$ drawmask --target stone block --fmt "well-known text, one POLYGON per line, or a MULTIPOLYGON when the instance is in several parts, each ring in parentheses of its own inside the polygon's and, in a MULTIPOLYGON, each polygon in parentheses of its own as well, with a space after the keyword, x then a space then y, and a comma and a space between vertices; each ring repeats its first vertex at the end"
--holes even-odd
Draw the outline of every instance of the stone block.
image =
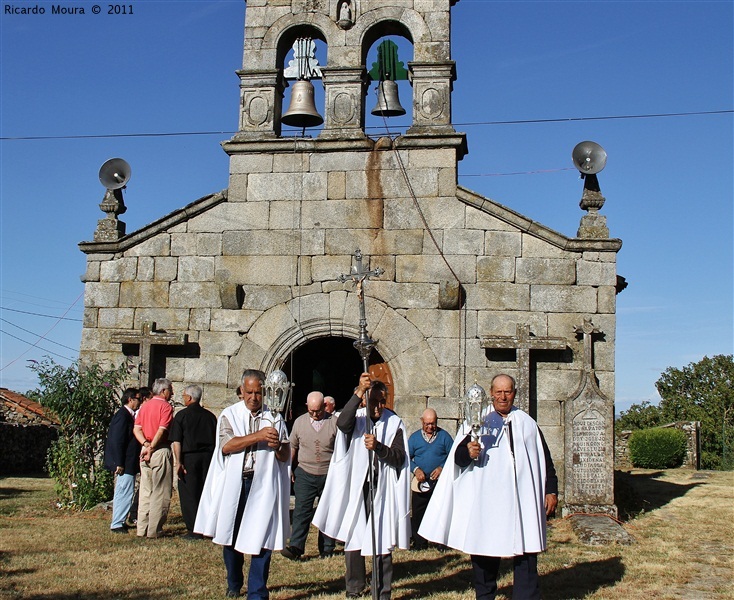
POLYGON ((295 298, 288 303, 288 307, 296 322, 302 325, 312 322, 329 323, 329 303, 324 301, 324 297, 320 294, 311 294, 313 295, 301 296, 295 298))
POLYGON ((154 280, 160 282, 167 282, 175 280, 178 275, 178 258, 174 257, 156 257, 155 261, 154 280))
POLYGON ((472 230, 466 229, 464 230, 449 230, 444 232, 443 241, 443 249, 444 253, 454 255, 473 255, 475 256, 484 254, 484 232, 480 230, 472 230))
POLYGON ((518 324, 522 325, 526 324, 530 326, 530 330, 534 335, 546 337, 548 334, 547 319, 544 313, 540 313, 525 311, 513 311, 479 311, 478 316, 478 330, 480 336, 512 336, 516 335, 516 328, 518 324))
POLYGON ((161 330, 169 332, 174 331, 181 331, 185 332, 189 330, 190 310, 183 308, 161 308, 157 309, 153 308, 136 308, 135 313, 134 324, 133 329, 139 332, 142 329, 143 323, 151 321, 156 323, 156 330, 161 330))
POLYGON ((323 254, 324 248, 324 230, 301 231, 297 230, 236 231, 225 232, 222 237, 222 255, 227 256, 274 255, 306 255, 323 254))
POLYGON ((616 263, 603 262, 592 262, 583 260, 579 260, 577 264, 577 281, 579 285, 606 286, 612 286, 616 285, 616 263))
MULTIPOLYGON (((563 370, 551 370, 538 368, 536 372, 536 386, 539 406, 543 404, 553 405, 567 400, 576 389, 580 380, 582 364, 578 363, 569 365, 569 369, 563 370)), ((572 345, 572 339, 569 339, 569 345, 572 345)))
POLYGON ((537 257, 544 258, 559 258, 575 260, 579 259, 581 254, 577 252, 570 252, 562 249, 529 233, 522 233, 522 256, 525 258, 537 257))
POLYGON ((382 318, 373 326, 371 335, 375 339, 383 341, 384 345, 381 345, 381 354, 386 361, 390 361, 394 356, 404 353, 412 347, 422 343, 425 340, 419 330, 408 320, 402 317, 392 310, 385 310, 382 315, 382 318))
POLYGON ((124 255, 129 257, 134 256, 170 256, 170 236, 166 233, 160 233, 149 239, 145 240, 125 251, 124 255))
POLYGON ((222 237, 220 234, 212 233, 201 233, 196 235, 196 254, 199 256, 218 256, 222 254, 222 237))
POLYGON ((85 273, 81 277, 82 282, 98 282, 100 278, 100 261, 88 261, 86 267, 85 273))
POLYGON ((324 249, 325 253, 330 255, 341 254, 351 254, 358 248, 362 251, 363 255, 368 258, 378 255, 421 254, 423 243, 423 229, 417 229, 401 231, 391 230, 354 229, 330 229, 326 231, 324 249))
POLYGON ((466 307, 470 309, 485 310, 499 310, 526 311, 530 310, 530 286, 518 284, 494 283, 483 283, 465 285, 466 295, 466 307))
POLYGON ((511 282, 515 280, 515 258, 510 256, 482 256, 477 259, 477 273, 476 271, 477 282, 511 282))
POLYGON ((429 309, 408 309, 405 316, 428 338, 432 337, 441 338, 457 338, 462 337, 462 331, 466 337, 473 338, 477 333, 477 311, 452 311, 429 309))
POLYGON ((138 257, 137 280, 140 281, 154 281, 155 271, 155 257, 140 257, 138 257))
POLYGON ((311 271, 311 276, 314 281, 328 281, 337 279, 342 274, 349 274, 353 257, 342 255, 340 256, 315 256, 312 258, 311 271))
POLYGON ((172 282, 170 289, 170 303, 171 307, 185 308, 221 308, 221 300, 218 285, 213 282, 172 282))
POLYGON ((547 427, 561 427, 561 404, 558 402, 547 401, 543 402, 537 402, 537 409, 536 420, 544 432, 547 427))
POLYGON ((199 331, 208 331, 210 328, 212 308, 195 308, 190 310, 189 328, 190 330, 199 331))
POLYGON ((182 233, 171 234, 171 256, 193 256, 197 255, 196 238, 196 234, 182 233))
POLYGON ((301 152, 299 153, 277 154, 273 156, 273 164, 272 173, 302 173, 310 171, 310 155, 306 153, 301 152))
POLYGON ((303 203, 302 220, 304 228, 318 227, 325 228, 341 228, 359 226, 375 229, 380 229, 383 225, 383 201, 379 199, 363 199, 353 200, 326 200, 322 202, 303 203))
POLYGON ((391 361, 391 367, 397 385, 396 396, 444 396, 444 375, 429 346, 425 340, 398 355, 391 361))
POLYGON ((467 206, 466 213, 466 227, 472 229, 480 229, 488 231, 496 231, 509 232, 521 235, 515 226, 509 224, 502 220, 479 209, 472 206, 467 206))
POLYGON ((134 329, 134 308, 100 308, 97 327, 111 329, 134 329))
POLYGON ((82 329, 80 345, 80 356, 86 353, 91 353, 86 355, 92 356, 92 360, 96 360, 94 357, 95 353, 103 352, 106 353, 116 353, 115 364, 120 364, 120 345, 110 343, 110 336, 116 331, 105 329, 93 329, 86 328, 82 329))
POLYGON ((178 260, 178 282, 206 282, 214 280, 214 267, 215 261, 214 257, 204 256, 181 256, 178 260))
POLYGON ((227 202, 216 205, 206 212, 189 219, 189 231, 203 233, 207 232, 214 233, 235 230, 263 229, 268 227, 269 208, 267 203, 247 202, 227 202))
MULTIPOLYGON (((269 231, 284 229, 285 230, 297 230, 302 223, 301 210, 301 202, 289 200, 280 200, 270 202, 269 231)), ((313 223, 302 224, 304 229, 313 229, 313 223)))
POLYGON ((260 154, 249 153, 230 156, 230 173, 235 174, 266 173, 272 172, 273 168, 274 156, 270 154, 260 154))
MULTIPOLYGON (((465 205, 461 204, 454 198, 438 197, 427 199, 418 197, 418 202, 429 226, 434 230, 445 229, 464 229, 465 205)), ((395 198, 386 203, 384 220, 386 229, 415 229, 424 227, 423 222, 413 200, 409 198, 395 198)))
POLYGON ((455 197, 457 185, 457 170, 452 167, 450 168, 440 168, 438 176, 438 195, 446 197, 455 197))
POLYGON ((296 282, 297 268, 297 256, 224 256, 216 259, 215 265, 217 270, 223 269, 230 272, 230 281, 240 283, 244 285, 292 285, 296 282))
POLYGON ((265 312, 253 325, 248 333, 247 338, 253 343, 262 348, 267 349, 271 348, 282 334, 291 330, 298 326, 292 314, 286 305, 277 305, 265 312))
POLYGON ((395 408, 399 410, 398 414, 402 419, 408 430, 407 435, 409 436, 413 431, 417 431, 421 427, 420 418, 425 410, 428 406, 428 398, 424 395, 403 395, 395 398, 395 408))
POLYGON ((522 255, 522 233, 515 231, 497 231, 491 230, 486 232, 485 237, 485 250, 487 255, 494 256, 518 257, 522 255))
POLYGON ((616 263, 617 257, 616 252, 610 251, 606 252, 600 251, 584 251, 582 254, 582 258, 584 261, 595 262, 609 262, 616 263))
MULTIPOLYGON (((181 382, 185 381, 185 365, 186 359, 182 357, 167 357, 165 366, 166 368, 166 377, 168 378, 173 382, 181 382)), ((184 388, 183 384, 178 386, 174 384, 175 395, 179 394, 179 401, 183 404, 181 396, 184 388)), ((187 381, 185 385, 199 383, 194 381, 190 382, 187 381)))
POLYGON ((189 382, 206 383, 214 383, 223 385, 227 384, 228 356, 223 356, 202 354, 198 359, 185 359, 184 372, 184 379, 189 382))
POLYGON ((231 390, 235 390, 240 385, 242 373, 245 369, 254 368, 261 368, 265 355, 265 350, 261 347, 244 337, 240 348, 236 355, 230 358, 227 374, 227 385, 231 390))
POLYGON ((247 310, 260 311, 266 310, 276 305, 286 302, 292 298, 292 291, 290 286, 254 285, 244 285, 245 299, 242 308, 247 310))
POLYGON ((520 283, 562 285, 564 284, 571 285, 575 283, 576 279, 576 262, 572 260, 553 258, 543 258, 537 257, 527 258, 523 257, 516 260, 516 271, 515 280, 520 283))
POLYGON ((334 172, 329 172, 327 180, 327 199, 346 199, 346 173, 343 171, 336 171, 334 172))
POLYGON ((597 297, 596 290, 591 287, 585 287, 562 285, 531 285, 530 309, 535 311, 552 312, 578 312, 595 313, 597 309, 597 297))
POLYGON ((398 283, 375 280, 370 280, 367 294, 384 302, 395 309, 404 308, 438 308, 438 283, 398 283))
POLYGON ((212 331, 227 332, 239 332, 246 333, 262 312, 258 310, 249 310, 245 309, 241 310, 212 309, 210 327, 212 331))
POLYGON ((120 295, 120 283, 89 282, 85 285, 84 302, 84 307, 114 307, 118 306, 120 295))
POLYGON ((250 174, 248 181, 248 202, 257 202, 290 199, 309 201, 326 199, 327 181, 327 173, 303 172, 305 173, 258 173, 250 174))
POLYGON ((98 324, 98 313, 99 309, 95 308, 84 308, 83 315, 83 328, 96 328, 98 324))
POLYGON ((615 314, 616 312, 616 290, 614 286, 601 286, 597 289, 598 313, 615 314))
POLYGON ((136 278, 137 266, 137 257, 127 257, 104 262, 100 264, 100 269, 99 280, 105 282, 118 282, 134 280, 136 278))
POLYGON ((473 256, 469 259, 459 256, 446 256, 446 263, 443 257, 436 255, 427 256, 421 255, 396 257, 396 279, 398 283, 409 282, 437 282, 443 279, 454 279, 451 271, 446 264, 447 261, 453 271, 464 284, 476 282, 476 262, 473 256))
POLYGON ((232 356, 237 353, 241 345, 241 335, 237 332, 222 332, 202 331, 199 336, 199 344, 203 354, 216 355, 232 356))
POLYGON ((367 167, 367 161, 373 158, 366 153, 360 152, 328 152, 326 153, 314 154, 311 158, 310 165, 313 172, 323 171, 326 172, 336 172, 340 171, 348 174, 354 172, 364 172, 367 167))
MULTIPOLYGON (((455 149, 450 148, 444 149, 414 149, 409 152, 407 167, 410 173, 413 169, 432 168, 455 163, 456 158, 455 149)), ((405 153, 401 151, 401 156, 405 153)))
POLYGON ((244 174, 233 174, 231 173, 229 177, 228 190, 228 202, 236 203, 237 202, 245 202, 247 199, 247 183, 248 175, 244 174))

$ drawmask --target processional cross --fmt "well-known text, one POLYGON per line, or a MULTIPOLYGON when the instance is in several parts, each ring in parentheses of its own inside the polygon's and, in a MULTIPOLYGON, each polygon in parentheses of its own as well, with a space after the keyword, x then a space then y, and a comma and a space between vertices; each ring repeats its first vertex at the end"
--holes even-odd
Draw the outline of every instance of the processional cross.
POLYGON ((364 296, 364 282, 371 277, 378 277, 384 273, 383 269, 379 267, 373 270, 366 270, 363 265, 362 260, 363 256, 359 248, 353 254, 356 264, 352 266, 350 273, 341 275, 337 278, 340 282, 344 283, 349 280, 353 281, 356 285, 357 295, 359 302, 360 311, 359 332, 359 337, 353 344, 359 353, 363 363, 363 372, 368 372, 368 360, 376 342, 370 338, 367 333, 367 325, 364 296))
POLYGON ((133 344, 139 346, 139 353, 140 361, 138 367, 140 387, 150 386, 151 382, 150 377, 150 367, 154 346, 163 345, 170 345, 181 346, 187 344, 187 334, 178 333, 176 334, 155 331, 156 323, 151 321, 145 321, 142 326, 141 332, 129 333, 120 333, 112 334, 110 338, 110 343, 121 344, 133 344))

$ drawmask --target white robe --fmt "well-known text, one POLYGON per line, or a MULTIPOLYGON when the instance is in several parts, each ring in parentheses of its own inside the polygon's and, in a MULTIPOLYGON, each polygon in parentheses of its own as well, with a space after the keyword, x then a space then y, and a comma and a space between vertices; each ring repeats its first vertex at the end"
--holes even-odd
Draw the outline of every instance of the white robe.
MULTIPOLYGON (((256 555, 263 549, 280 550, 284 547, 290 527, 289 520, 290 480, 289 476, 290 454, 287 463, 277 460, 274 450, 263 443, 259 443, 255 452, 255 468, 250 492, 244 511, 234 548, 241 553, 256 555)), ((212 538, 214 543, 227 546, 232 545, 235 519, 242 483, 244 451, 226 455, 222 454, 219 437, 217 436, 216 447, 206 479, 194 527, 195 532, 212 538)), ((249 411, 241 401, 223 410, 218 421, 218 432, 222 418, 226 417, 237 437, 251 434, 249 411)), ((273 425, 280 433, 281 439, 287 441, 287 433, 284 421, 280 415, 276 417, 263 406, 260 429, 273 425)))
POLYGON ((497 413, 489 413, 484 420, 479 438, 482 448, 478 459, 463 469, 455 465, 454 456, 457 448, 469 432, 465 425, 457 436, 429 504, 418 533, 428 540, 451 547, 466 553, 497 557, 507 557, 544 551, 546 547, 545 489, 546 465, 540 433, 536 423, 529 415, 514 407, 507 419, 512 426, 515 456, 513 461, 508 432, 497 413))
POLYGON ((409 456, 406 432, 401 419, 388 409, 383 410, 381 417, 374 425, 372 432, 381 443, 387 446, 391 445, 399 429, 401 429, 406 458, 399 471, 391 467, 378 459, 374 509, 367 519, 363 491, 369 464, 369 454, 364 444, 366 421, 366 409, 361 408, 357 412, 351 443, 347 444, 347 435, 341 431, 337 432, 333 454, 323 493, 313 519, 313 524, 326 535, 344 542, 346 551, 361 550, 361 555, 368 556, 373 554, 371 527, 372 519, 375 514, 377 555, 388 554, 396 547, 405 549, 409 548, 410 538, 409 500, 410 490, 409 456))

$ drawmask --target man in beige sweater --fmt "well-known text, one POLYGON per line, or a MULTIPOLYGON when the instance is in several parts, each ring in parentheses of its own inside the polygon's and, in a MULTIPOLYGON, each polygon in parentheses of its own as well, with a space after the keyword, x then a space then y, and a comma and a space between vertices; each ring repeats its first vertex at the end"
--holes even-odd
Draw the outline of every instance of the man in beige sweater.
MULTIPOLYGON (((314 500, 322 494, 333 450, 337 427, 335 417, 325 411, 324 398, 322 392, 314 391, 307 396, 307 413, 300 416, 294 422, 290 438, 292 454, 292 469, 294 481, 295 503, 293 514, 292 531, 289 544, 281 553, 288 559, 297 560, 303 555, 310 524, 314 514, 314 500)), ((334 553, 335 540, 319 532, 318 545, 320 556, 325 559, 334 553)))

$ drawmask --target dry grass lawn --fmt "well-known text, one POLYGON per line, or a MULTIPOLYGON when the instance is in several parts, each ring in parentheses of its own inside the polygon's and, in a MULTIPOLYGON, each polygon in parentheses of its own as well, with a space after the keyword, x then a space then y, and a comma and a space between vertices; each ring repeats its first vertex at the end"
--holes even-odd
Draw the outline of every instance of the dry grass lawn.
MULTIPOLYGON (((539 559, 545 600, 577 599, 616 600, 633 598, 656 599, 734 599, 734 472, 698 472, 682 469, 660 472, 638 470, 620 474, 617 486, 625 513, 624 527, 637 541, 631 546, 590 547, 579 544, 567 520, 555 519, 550 523, 549 550, 539 559)), ((225 587, 221 549, 207 541, 186 541, 181 537, 185 530, 175 500, 165 538, 141 541, 134 536, 109 534, 109 514, 99 509, 80 514, 55 509, 51 482, 45 478, 0 478, 0 599, 55 600, 163 600, 184 598, 193 600, 222 599, 225 587)), ((417 553, 396 551, 393 599, 469 600, 473 598, 468 558, 460 553, 430 550, 417 553)), ((307 551, 311 558, 296 564, 274 554, 269 582, 272 600, 316 598, 330 600, 344 597, 342 556, 322 560, 315 556, 315 536, 311 534, 307 551)), ((503 566, 499 598, 511 598, 511 573, 503 566)))

